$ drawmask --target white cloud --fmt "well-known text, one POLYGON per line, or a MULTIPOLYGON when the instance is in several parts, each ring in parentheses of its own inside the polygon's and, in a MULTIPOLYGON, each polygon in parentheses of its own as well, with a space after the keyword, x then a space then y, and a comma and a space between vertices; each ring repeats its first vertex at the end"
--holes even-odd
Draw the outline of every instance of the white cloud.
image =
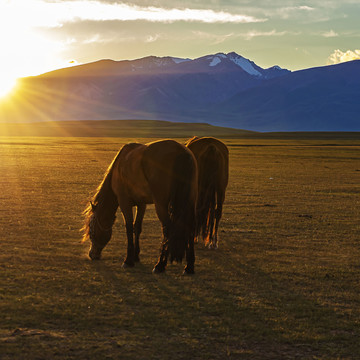
POLYGON ((153 35, 148 35, 145 40, 146 43, 151 43, 156 41, 162 37, 160 34, 157 34, 153 35))
POLYGON ((336 49, 328 58, 327 64, 336 64, 354 60, 356 60, 360 59, 360 50, 347 50, 346 52, 340 51, 342 50, 336 49))
POLYGON ((338 37, 339 36, 338 33, 337 33, 332 30, 330 30, 330 31, 322 33, 322 36, 328 38, 334 37, 338 37))
POLYGON ((277 30, 265 31, 267 32, 261 31, 252 30, 247 32, 241 33, 231 33, 220 35, 217 34, 198 31, 193 31, 192 34, 198 38, 200 38, 211 41, 215 44, 219 44, 231 38, 242 38, 246 40, 250 40, 256 37, 268 37, 283 36, 289 33, 285 31, 279 32, 275 31, 277 30))
POLYGON ((315 9, 313 7, 305 6, 298 6, 293 8, 293 9, 297 10, 312 11, 315 9))
POLYGON ((316 9, 315 8, 307 6, 292 6, 294 7, 289 7, 279 8, 274 11, 282 18, 285 19, 296 16, 300 13, 301 14, 307 14, 314 11, 316 9))
POLYGON ((191 39, 194 39, 194 37, 198 39, 202 39, 208 41, 209 41, 213 44, 220 44, 226 41, 226 40, 235 36, 237 37, 238 36, 233 34, 235 33, 223 34, 217 34, 200 31, 193 31, 191 32, 192 36, 191 39))
MULTIPOLYGON (((89 37, 87 37, 83 40, 77 40, 73 42, 79 42, 86 45, 89 44, 100 44, 98 43, 104 44, 114 42, 116 41, 116 38, 112 37, 104 37, 98 33, 95 34, 89 37)), ((131 40, 135 40, 135 37, 131 37, 131 40)))
POLYGON ((284 31, 282 32, 278 32, 275 30, 268 31, 266 32, 259 31, 253 30, 255 31, 250 31, 246 33, 238 35, 242 37, 243 37, 247 40, 250 40, 256 37, 261 37, 278 36, 282 36, 286 34, 288 32, 284 31))
POLYGON ((33 26, 42 27, 58 27, 67 22, 86 21, 86 20, 97 21, 131 21, 140 20, 152 22, 161 22, 170 23, 180 21, 187 21, 207 23, 249 23, 266 21, 266 19, 261 19, 242 14, 234 14, 223 11, 216 11, 209 9, 169 8, 164 8, 151 6, 145 7, 120 2, 112 3, 104 3, 98 0, 81 0, 54 2, 47 2, 43 0, 14 0, 10 2, 6 0, 5 5, 0 6, 0 12, 4 8, 17 14, 20 22, 33 26), (21 12, 17 10, 21 8, 21 12))

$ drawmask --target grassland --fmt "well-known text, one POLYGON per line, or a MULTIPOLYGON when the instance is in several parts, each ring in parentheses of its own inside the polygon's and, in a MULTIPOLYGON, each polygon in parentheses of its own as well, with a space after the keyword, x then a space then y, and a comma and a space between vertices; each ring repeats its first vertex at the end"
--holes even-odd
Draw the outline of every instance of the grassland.
POLYGON ((156 276, 151 273, 160 245, 160 226, 152 207, 148 208, 144 222, 141 246, 141 263, 133 269, 121 269, 125 250, 125 230, 119 213, 112 241, 105 248, 101 262, 91 262, 86 255, 89 244, 81 244, 82 211, 110 162, 121 145, 136 138, 0 137, 0 240, 0 359, 317 359, 360 359, 360 241, 360 140, 226 139, 230 152, 230 179, 220 234, 220 248, 210 252, 199 243, 196 247, 196 274, 192 277, 181 277, 182 265, 170 265, 165 275, 156 276))

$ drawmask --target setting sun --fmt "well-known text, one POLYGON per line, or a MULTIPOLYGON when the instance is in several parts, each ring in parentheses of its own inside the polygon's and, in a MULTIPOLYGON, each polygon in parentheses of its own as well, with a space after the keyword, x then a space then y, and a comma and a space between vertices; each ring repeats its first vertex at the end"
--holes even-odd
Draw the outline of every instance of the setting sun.
POLYGON ((0 98, 2 98, 11 92, 16 84, 18 78, 30 76, 34 76, 59 68, 76 65, 76 63, 71 63, 61 55, 65 43, 71 40, 63 39, 59 40, 49 34, 48 30, 61 25, 54 19, 50 15, 55 13, 50 5, 45 2, 36 0, 32 1, 27 0, 7 1, 0 0, 0 42, 2 47, 2 51, 0 59, 0 98), (23 11, 18 11, 20 7, 23 11))
POLYGON ((14 88, 16 84, 16 80, 14 77, 8 76, 2 76, 0 80, 0 98, 2 98, 8 95, 14 88))

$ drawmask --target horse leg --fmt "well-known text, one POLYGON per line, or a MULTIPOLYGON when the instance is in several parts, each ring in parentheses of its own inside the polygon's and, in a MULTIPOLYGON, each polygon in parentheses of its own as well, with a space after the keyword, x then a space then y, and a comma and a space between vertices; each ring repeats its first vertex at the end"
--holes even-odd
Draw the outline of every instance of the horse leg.
POLYGON ((137 206, 136 218, 135 221, 134 225, 135 245, 135 250, 134 259, 135 263, 140 261, 139 257, 140 251, 139 239, 142 229, 142 223, 144 216, 146 208, 146 204, 142 204, 137 206))
POLYGON ((184 275, 190 274, 194 274, 195 252, 194 254, 194 239, 192 235, 189 239, 189 242, 186 249, 186 258, 187 264, 184 270, 184 275))
POLYGON ((218 248, 218 231, 220 220, 222 216, 222 213, 223 203, 225 199, 225 196, 223 192, 218 192, 217 197, 217 206, 215 212, 215 222, 214 241, 214 247, 215 249, 218 248))
POLYGON ((214 241, 214 229, 215 215, 215 211, 213 207, 212 206, 209 210, 208 217, 208 237, 206 242, 209 244, 209 249, 211 249, 215 248, 214 241))
POLYGON ((162 229, 163 235, 161 250, 160 255, 158 261, 153 270, 153 273, 160 273, 164 272, 166 268, 169 250, 168 247, 168 242, 170 227, 171 222, 168 213, 167 208, 155 204, 156 211, 159 219, 162 225, 162 229))
POLYGON ((132 267, 135 265, 134 262, 135 251, 134 250, 133 233, 134 229, 133 224, 133 215, 132 208, 129 204, 125 207, 121 207, 121 208, 125 223, 127 238, 127 255, 125 261, 124 259, 123 267, 132 267))

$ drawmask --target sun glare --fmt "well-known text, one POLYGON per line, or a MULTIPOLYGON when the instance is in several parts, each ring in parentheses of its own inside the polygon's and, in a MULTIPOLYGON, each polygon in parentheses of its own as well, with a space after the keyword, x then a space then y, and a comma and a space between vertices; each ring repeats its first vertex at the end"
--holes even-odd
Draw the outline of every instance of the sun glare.
POLYGON ((16 84, 16 80, 15 78, 7 77, 0 77, 0 98, 1 98, 5 97, 10 94, 13 89, 14 89, 16 84))
POLYGON ((1 46, 0 67, 0 99, 2 99, 13 90, 17 82, 17 78, 33 76, 61 67, 64 62, 60 54, 64 47, 63 42, 51 38, 46 32, 47 26, 51 25, 43 20, 49 17, 41 11, 32 10, 43 6, 47 9, 47 3, 42 1, 34 0, 22 0, 6 1, 0 0, 0 42, 1 46))

